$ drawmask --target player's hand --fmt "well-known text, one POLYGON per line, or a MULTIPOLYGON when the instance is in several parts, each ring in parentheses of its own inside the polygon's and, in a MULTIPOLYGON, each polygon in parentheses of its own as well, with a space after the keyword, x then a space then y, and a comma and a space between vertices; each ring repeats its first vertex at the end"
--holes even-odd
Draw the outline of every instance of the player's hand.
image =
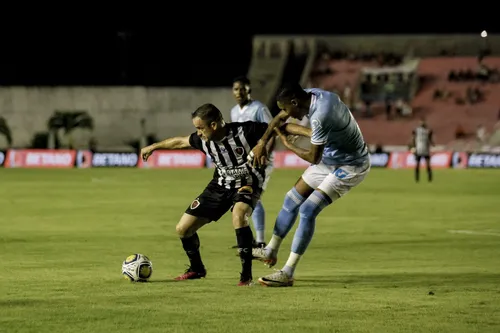
POLYGON ((144 161, 146 162, 151 154, 154 152, 154 147, 150 146, 148 146, 141 149, 141 153, 140 154, 143 160, 144 161))
POLYGON ((267 150, 264 144, 263 144, 259 142, 252 150, 247 157, 247 159, 248 163, 252 165, 254 168, 257 167, 261 167, 266 165, 267 159, 267 150))

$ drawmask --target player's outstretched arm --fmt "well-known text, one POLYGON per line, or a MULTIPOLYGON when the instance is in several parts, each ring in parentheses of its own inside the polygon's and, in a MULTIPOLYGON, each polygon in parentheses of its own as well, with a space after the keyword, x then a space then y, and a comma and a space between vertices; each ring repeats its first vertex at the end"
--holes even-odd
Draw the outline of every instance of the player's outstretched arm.
POLYGON ((288 124, 283 125, 280 129, 281 132, 285 132, 286 135, 295 135, 307 137, 311 138, 312 132, 311 128, 309 128, 296 124, 290 123, 286 123, 288 124))
POLYGON ((165 140, 158 142, 148 146, 141 149, 141 157, 145 162, 149 157, 155 150, 162 149, 185 149, 191 147, 189 140, 189 136, 184 137, 177 137, 169 138, 165 140))
POLYGON ((266 149, 268 153, 269 154, 270 154, 274 151, 276 144, 275 136, 271 136, 271 137, 267 144, 266 149))
POLYGON ((309 150, 304 149, 296 146, 288 140, 286 135, 277 128, 276 127, 275 131, 278 135, 285 146, 285 147, 293 152, 298 156, 304 160, 310 163, 314 164, 318 164, 321 160, 324 148, 324 145, 315 145, 313 144, 309 150))

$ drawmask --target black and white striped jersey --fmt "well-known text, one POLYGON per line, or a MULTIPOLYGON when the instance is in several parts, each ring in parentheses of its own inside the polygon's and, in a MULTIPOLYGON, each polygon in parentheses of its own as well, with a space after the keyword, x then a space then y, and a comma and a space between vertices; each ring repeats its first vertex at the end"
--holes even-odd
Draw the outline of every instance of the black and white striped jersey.
POLYGON ((432 140, 432 130, 428 128, 423 126, 418 126, 420 127, 415 128, 413 132, 414 137, 415 153, 416 155, 425 156, 430 156, 430 148, 432 140))
POLYGON ((247 156, 267 129, 269 124, 249 121, 243 122, 226 123, 225 127, 228 134, 220 142, 212 141, 204 141, 195 133, 191 134, 189 141, 192 147, 201 151, 211 158, 215 166, 214 177, 213 182, 227 189, 237 189, 243 186, 251 186, 255 188, 261 189, 266 177, 266 172, 265 168, 254 168, 247 163, 247 156))

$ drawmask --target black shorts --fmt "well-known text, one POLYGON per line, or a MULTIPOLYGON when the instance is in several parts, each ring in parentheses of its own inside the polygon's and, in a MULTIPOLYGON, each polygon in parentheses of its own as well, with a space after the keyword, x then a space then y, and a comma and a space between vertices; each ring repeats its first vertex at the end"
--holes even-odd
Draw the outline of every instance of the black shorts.
POLYGON ((420 161, 422 158, 427 161, 430 161, 430 155, 419 155, 415 154, 415 159, 417 163, 420 163, 420 161))
POLYGON ((260 189, 248 186, 242 187, 238 189, 227 189, 218 185, 217 183, 210 182, 204 190, 190 205, 186 210, 185 213, 195 216, 210 219, 210 221, 217 221, 238 202, 242 202, 248 204, 254 209, 261 196, 262 190, 260 189))

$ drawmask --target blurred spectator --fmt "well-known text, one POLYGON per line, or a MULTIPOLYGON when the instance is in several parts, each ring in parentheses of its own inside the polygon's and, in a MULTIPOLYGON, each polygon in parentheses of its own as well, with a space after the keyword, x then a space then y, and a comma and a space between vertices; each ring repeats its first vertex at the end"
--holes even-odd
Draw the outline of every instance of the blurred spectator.
POLYGON ((379 143, 380 144, 376 144, 375 149, 373 152, 373 153, 378 154, 384 153, 384 151, 383 146, 379 143))
POLYGON ((451 92, 443 88, 439 88, 435 90, 433 94, 433 99, 436 100, 445 100, 449 97, 451 96, 451 92))
POLYGON ((388 121, 389 119, 390 121, 391 117, 392 104, 394 100, 394 96, 395 86, 393 82, 393 78, 391 76, 388 81, 387 81, 384 86, 385 102, 386 114, 388 121))
POLYGON ((466 93, 466 99, 469 104, 474 104, 479 102, 483 99, 483 95, 482 91, 478 88, 476 88, 468 87, 466 93))
POLYGON ((479 63, 479 67, 477 73, 477 79, 483 82, 485 82, 489 80, 491 70, 490 72, 490 70, 481 60, 479 63))
POLYGON ((148 141, 148 136, 146 128, 146 119, 144 118, 143 117, 140 121, 141 134, 140 135, 139 142, 139 146, 141 147, 145 147, 149 144, 148 141))
POLYGON ((347 107, 351 108, 353 104, 353 96, 352 89, 349 83, 350 82, 346 82, 343 90, 342 97, 343 102, 347 105, 347 107))
POLYGON ((311 76, 330 75, 334 73, 330 67, 331 58, 329 54, 325 52, 320 55, 316 61, 315 65, 315 69, 311 72, 311 76))
POLYGON ((464 128, 461 124, 458 124, 455 130, 455 138, 458 139, 463 139, 467 137, 467 134, 464 128))
POLYGON ((413 111, 411 105, 402 99, 398 99, 395 104, 395 109, 396 113, 398 116, 407 117, 412 115, 413 111))
POLYGON ((486 128, 483 126, 485 125, 479 124, 476 131, 476 139, 478 142, 479 143, 484 144, 487 142, 487 138, 488 134, 486 128))
POLYGON ((363 114, 364 117, 367 118, 371 118, 373 115, 371 107, 372 103, 371 101, 367 99, 367 100, 364 101, 365 107, 363 114))
POLYGON ((479 81, 484 83, 488 82, 492 83, 500 81, 500 72, 495 68, 491 68, 486 65, 483 61, 483 57, 479 57, 478 60, 478 68, 473 70, 469 68, 462 69, 458 69, 450 71, 448 75, 448 80, 456 82, 479 81))
POLYGON ((98 150, 97 145, 97 141, 95 137, 91 137, 88 144, 89 144, 89 150, 94 153, 98 150))
POLYGON ((12 136, 10 128, 8 125, 8 124, 4 117, 0 117, 0 134, 4 136, 5 138, 5 145, 1 145, 2 148, 10 148, 12 144, 12 136))
POLYGON ((493 133, 492 134, 488 139, 488 144, 492 146, 500 146, 500 121, 496 123, 493 129, 493 133))

